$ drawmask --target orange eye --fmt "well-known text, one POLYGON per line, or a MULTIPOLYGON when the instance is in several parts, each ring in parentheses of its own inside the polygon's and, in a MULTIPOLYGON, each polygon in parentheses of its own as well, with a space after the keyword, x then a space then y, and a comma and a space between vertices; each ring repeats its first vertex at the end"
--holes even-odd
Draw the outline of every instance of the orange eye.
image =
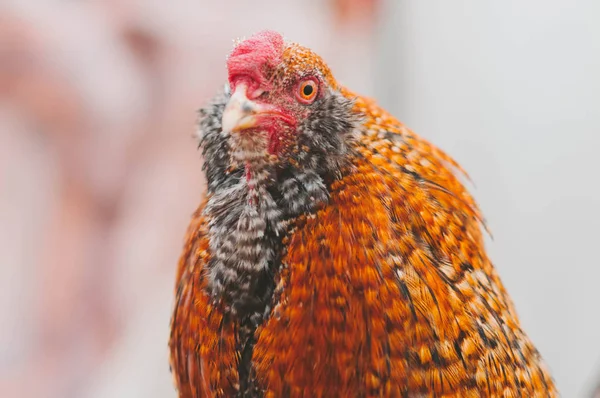
POLYGON ((303 81, 299 84, 298 89, 297 96, 300 101, 307 104, 312 102, 316 97, 318 90, 318 85, 316 81, 312 79, 308 79, 303 81))

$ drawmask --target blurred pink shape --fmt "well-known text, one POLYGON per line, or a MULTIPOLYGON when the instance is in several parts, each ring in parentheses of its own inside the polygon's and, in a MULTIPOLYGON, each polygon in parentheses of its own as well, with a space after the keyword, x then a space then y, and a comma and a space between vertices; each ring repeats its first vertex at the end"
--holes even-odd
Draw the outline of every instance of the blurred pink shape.
POLYGON ((77 3, 35 3, 24 0, 9 0, 0 17, 0 185, 0 214, 7 214, 0 226, 0 293, 0 396, 38 397, 175 396, 168 371, 167 340, 175 266, 188 220, 201 197, 203 183, 200 155, 192 138, 197 110, 225 83, 225 59, 234 38, 268 28, 280 30, 286 38, 306 44, 322 54, 342 81, 353 80, 353 87, 370 94, 371 27, 356 29, 345 17, 362 14, 354 8, 363 5, 370 11, 376 2, 336 2, 329 4, 295 0, 284 3, 275 0, 237 1, 225 6, 206 1, 185 1, 176 6, 157 2, 116 1, 77 3), (345 16, 334 30, 335 15, 345 16))

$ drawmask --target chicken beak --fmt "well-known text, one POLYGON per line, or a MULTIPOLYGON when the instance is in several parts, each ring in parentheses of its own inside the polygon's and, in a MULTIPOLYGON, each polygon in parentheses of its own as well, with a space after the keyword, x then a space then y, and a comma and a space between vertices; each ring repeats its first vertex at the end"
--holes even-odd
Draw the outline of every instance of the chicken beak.
POLYGON ((262 107, 254 102, 248 99, 246 92, 247 89, 245 85, 239 84, 230 98, 224 110, 222 117, 222 130, 226 133, 236 132, 254 127, 256 127, 258 123, 257 115, 263 111, 262 107))

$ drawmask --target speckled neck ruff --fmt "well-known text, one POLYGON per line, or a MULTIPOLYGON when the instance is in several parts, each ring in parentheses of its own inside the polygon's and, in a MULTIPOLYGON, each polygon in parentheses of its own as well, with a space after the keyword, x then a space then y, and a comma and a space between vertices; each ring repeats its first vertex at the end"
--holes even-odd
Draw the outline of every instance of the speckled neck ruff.
POLYGON ((249 136, 224 134, 221 130, 221 116, 230 93, 227 88, 213 103, 200 111, 199 131, 202 132, 200 144, 204 158, 204 168, 208 182, 208 201, 203 213, 208 218, 210 249, 213 254, 207 267, 209 292, 215 301, 223 305, 225 311, 239 318, 251 317, 254 323, 259 322, 268 308, 273 289, 273 277, 281 265, 282 238, 293 225, 293 220, 301 214, 310 214, 328 202, 328 184, 341 176, 341 169, 347 161, 348 149, 357 118, 352 112, 353 103, 336 92, 317 103, 311 118, 303 121, 299 128, 297 147, 310 150, 293 150, 285 166, 269 161, 266 149, 266 138, 259 133, 249 136))

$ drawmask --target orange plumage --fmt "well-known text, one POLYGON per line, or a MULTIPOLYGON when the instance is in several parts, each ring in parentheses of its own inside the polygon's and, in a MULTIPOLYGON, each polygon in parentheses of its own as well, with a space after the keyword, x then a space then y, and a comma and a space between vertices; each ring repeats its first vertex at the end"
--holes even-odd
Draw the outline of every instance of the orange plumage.
MULTIPOLYGON (((557 397, 554 383, 534 346, 520 327, 514 307, 484 249, 480 211, 455 174, 463 171, 450 157, 412 132, 372 101, 339 87, 323 60, 306 48, 283 42, 277 34, 267 31, 242 44, 239 54, 248 55, 256 44, 261 50, 243 62, 260 62, 257 69, 264 79, 245 74, 241 60, 230 69, 231 94, 225 94, 221 105, 202 114, 201 128, 209 187, 207 199, 194 215, 179 266, 171 339, 171 362, 180 397, 229 396, 302 397, 405 396, 464 397, 557 397), (216 200, 222 186, 244 186, 239 206, 264 214, 266 232, 248 235, 245 229, 257 224, 232 220, 230 230, 219 225, 227 223, 224 212, 235 214, 235 204, 216 200), (247 257, 259 263, 262 244, 269 252, 267 276, 254 286, 254 268, 242 268, 232 254, 217 253, 228 239, 241 246, 251 238, 258 248, 247 257), (291 105, 281 98, 308 77, 316 82, 313 104, 291 105), (251 112, 251 118, 229 129, 228 113, 239 112, 231 103, 241 89, 244 99, 263 107, 251 112), (292 193, 309 192, 321 180, 325 199, 307 197, 303 207, 292 203, 292 193), (261 195, 271 195, 281 214, 282 234, 277 228, 261 195), (341 121, 348 120, 352 131, 330 130, 325 109, 341 121), (285 115, 276 121, 259 119, 268 106, 270 116, 277 111, 285 115), (334 133, 344 137, 339 146, 326 144, 334 133), (221 141, 212 148, 209 129, 214 128, 221 141), (261 298, 250 310, 243 306, 253 294, 261 298), (324 106, 330 96, 339 96, 337 111, 334 103, 324 106), (277 60, 262 68, 265 54, 277 60), (313 144, 329 148, 319 156, 313 144), (328 156, 337 157, 330 167, 324 165, 328 156), (232 155, 239 144, 246 155, 232 155), (341 100, 350 103, 345 117, 341 100), (211 162, 224 164, 221 169, 211 169, 211 162), (299 189, 283 189, 297 181, 299 189), (249 288, 236 294, 237 285, 249 288), (222 118, 223 126, 209 118, 222 118), (271 177, 260 179, 263 169, 271 177), (322 161, 312 162, 312 154, 322 161), (312 138, 304 143, 303 134, 312 138)), ((240 109, 249 109, 250 103, 243 102, 240 109)))

